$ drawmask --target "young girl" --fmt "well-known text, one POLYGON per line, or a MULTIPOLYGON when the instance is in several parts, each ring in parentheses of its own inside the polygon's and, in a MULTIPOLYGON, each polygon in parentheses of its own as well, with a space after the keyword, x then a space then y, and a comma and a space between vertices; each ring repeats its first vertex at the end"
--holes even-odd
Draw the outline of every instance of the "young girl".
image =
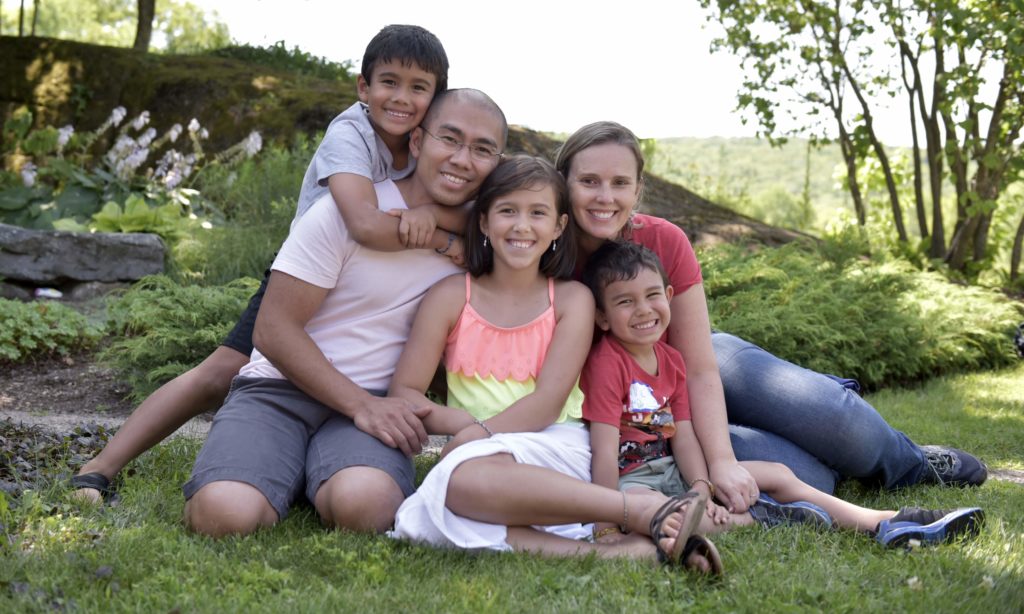
POLYGON ((469 274, 447 278, 430 290, 421 305, 389 392, 432 408, 424 422, 429 432, 454 436, 417 492, 401 505, 392 536, 435 545, 473 549, 524 550, 563 556, 594 551, 603 556, 657 557, 704 570, 721 570, 711 542, 693 534, 707 498, 696 493, 670 499, 660 494, 621 493, 590 483, 589 435, 581 422, 582 396, 577 382, 593 333, 594 302, 586 287, 570 280, 576 254, 565 183, 548 161, 521 155, 502 162, 483 183, 464 236, 469 274), (594 521, 619 523, 635 534, 613 545, 589 543, 594 521), (449 406, 434 405, 423 395, 443 354, 447 374, 449 406))

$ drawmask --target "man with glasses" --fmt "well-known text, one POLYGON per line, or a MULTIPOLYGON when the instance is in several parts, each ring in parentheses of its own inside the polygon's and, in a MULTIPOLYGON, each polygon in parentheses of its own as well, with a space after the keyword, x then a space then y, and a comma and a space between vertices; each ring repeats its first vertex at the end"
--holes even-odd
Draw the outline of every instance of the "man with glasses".
MULTIPOLYGON (((313 504, 325 525, 364 531, 382 531, 390 527, 399 504, 414 490, 412 457, 427 439, 421 420, 429 410, 384 395, 421 299, 432 283, 459 271, 448 258, 431 250, 384 252, 362 247, 352 239, 329 194, 316 203, 295 226, 276 259, 253 335, 257 350, 232 384, 232 390, 217 416, 186 486, 185 521, 192 530, 208 535, 247 534, 282 520, 295 500, 304 495, 313 504)), ((411 133, 410 152, 418 160, 413 175, 404 179, 374 184, 381 209, 411 209, 431 203, 453 208, 469 200, 499 161, 508 136, 504 114, 490 98, 477 90, 450 90, 435 99, 421 126, 411 133)))

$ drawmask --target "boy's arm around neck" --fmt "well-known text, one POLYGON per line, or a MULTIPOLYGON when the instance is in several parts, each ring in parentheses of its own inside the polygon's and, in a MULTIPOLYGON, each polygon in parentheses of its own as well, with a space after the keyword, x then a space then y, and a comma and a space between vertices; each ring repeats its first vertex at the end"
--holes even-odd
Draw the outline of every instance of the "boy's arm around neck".
MULTIPOLYGON (((337 173, 328 178, 328 188, 351 236, 359 245, 380 251, 398 251, 408 248, 402 242, 399 232, 401 219, 380 210, 375 188, 368 178, 353 173, 337 173)), ((443 249, 448 245, 448 232, 436 229, 430 233, 430 239, 423 247, 443 249)))

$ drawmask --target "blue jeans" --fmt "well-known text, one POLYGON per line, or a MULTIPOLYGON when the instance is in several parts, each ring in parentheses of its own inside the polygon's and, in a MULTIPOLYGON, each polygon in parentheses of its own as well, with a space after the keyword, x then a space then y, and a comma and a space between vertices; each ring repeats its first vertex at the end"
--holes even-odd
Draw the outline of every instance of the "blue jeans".
POLYGON ((785 361, 750 343, 732 335, 714 332, 712 338, 724 389, 732 444, 738 460, 764 460, 786 464, 802 480, 824 492, 833 493, 838 477, 851 477, 879 482, 887 489, 919 483, 931 471, 921 449, 904 434, 892 428, 876 410, 859 396, 832 378, 785 361))

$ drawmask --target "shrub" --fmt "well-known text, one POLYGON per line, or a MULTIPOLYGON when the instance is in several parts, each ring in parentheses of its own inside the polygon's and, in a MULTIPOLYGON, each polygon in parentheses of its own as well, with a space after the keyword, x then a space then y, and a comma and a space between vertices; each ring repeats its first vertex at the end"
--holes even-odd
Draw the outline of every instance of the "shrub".
POLYGON ((179 282, 206 285, 221 285, 242 277, 262 278, 288 233, 288 223, 294 213, 294 201, 280 201, 281 222, 242 226, 231 224, 197 232, 184 238, 174 246, 171 260, 170 275, 179 282))
POLYGON ((939 274, 918 272, 909 264, 898 260, 882 263, 851 257, 849 251, 827 245, 820 249, 793 245, 750 253, 733 246, 722 246, 703 251, 701 257, 713 326, 742 337, 786 359, 815 370, 859 379, 867 389, 918 381, 944 373, 998 367, 1016 360, 1010 339, 1021 316, 1021 308, 1001 294, 974 287, 959 286, 947 282, 939 274))
POLYGON ((352 71, 352 61, 338 63, 303 51, 297 46, 288 49, 284 41, 278 41, 272 45, 261 47, 246 44, 226 47, 209 52, 211 56, 230 58, 289 72, 324 79, 338 80, 351 83, 355 81, 355 76, 352 71))
POLYGON ((18 362, 57 354, 63 356, 75 351, 92 347, 101 337, 102 331, 90 324, 84 316, 72 309, 59 303, 41 301, 26 303, 0 298, 0 362, 18 362))
POLYGON ((102 352, 101 359, 121 371, 132 387, 132 398, 142 400, 159 386, 196 365, 212 352, 234 325, 259 283, 251 278, 240 279, 223 286, 182 286, 163 275, 145 277, 109 306, 109 327, 113 334, 122 335, 102 352))

